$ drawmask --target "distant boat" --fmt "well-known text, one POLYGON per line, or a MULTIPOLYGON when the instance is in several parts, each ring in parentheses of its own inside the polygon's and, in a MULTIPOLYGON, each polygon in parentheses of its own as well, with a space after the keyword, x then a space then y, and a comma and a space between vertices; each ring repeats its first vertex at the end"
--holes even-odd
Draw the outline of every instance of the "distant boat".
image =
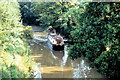
POLYGON ((59 35, 56 34, 56 31, 55 33, 53 32, 49 32, 48 39, 49 40, 51 45, 52 45, 52 49, 56 51, 59 51, 64 50, 64 44, 63 37, 59 35))

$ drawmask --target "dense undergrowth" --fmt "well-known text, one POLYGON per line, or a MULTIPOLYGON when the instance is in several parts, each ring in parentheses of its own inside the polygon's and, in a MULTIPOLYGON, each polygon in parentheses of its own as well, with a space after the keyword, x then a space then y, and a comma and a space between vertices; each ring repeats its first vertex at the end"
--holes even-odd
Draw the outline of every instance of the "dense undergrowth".
MULTIPOLYGON (((98 71, 109 78, 118 77, 120 77, 120 68, 119 70, 120 64, 119 66, 120 60, 120 26, 119 21, 120 15, 119 13, 120 3, 104 3, 100 2, 102 3, 93 3, 85 4, 85 8, 83 12, 84 13, 78 14, 81 16, 78 18, 79 22, 77 26, 73 27, 74 30, 71 30, 70 35, 72 37, 73 41, 77 41, 79 42, 78 44, 74 44, 70 49, 70 56, 74 59, 78 57, 80 56, 78 55, 82 55, 85 57, 90 61, 91 61, 91 66, 95 66, 97 68, 97 72, 98 71), (77 52, 73 52, 76 50, 77 50, 77 52)), ((81 11, 80 9, 79 11, 81 11)))
POLYGON ((23 26, 20 20, 21 18, 21 16, 19 8, 20 8, 18 3, 16 2, 4 2, 0 1, 0 79, 3 78, 29 78, 31 74, 32 71, 34 71, 33 66, 34 65, 36 64, 33 60, 30 55, 30 51, 27 43, 28 37, 31 38, 32 38, 32 35, 30 31, 32 28, 29 26, 23 26))

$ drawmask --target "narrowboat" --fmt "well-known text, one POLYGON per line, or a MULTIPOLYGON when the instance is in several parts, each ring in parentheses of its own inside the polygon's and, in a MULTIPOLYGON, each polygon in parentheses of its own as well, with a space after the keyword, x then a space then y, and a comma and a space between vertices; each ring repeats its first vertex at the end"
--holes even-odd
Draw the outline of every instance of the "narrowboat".
POLYGON ((48 40, 52 46, 52 49, 56 51, 59 51, 64 50, 64 44, 63 37, 54 33, 52 33, 50 32, 48 36, 48 40))

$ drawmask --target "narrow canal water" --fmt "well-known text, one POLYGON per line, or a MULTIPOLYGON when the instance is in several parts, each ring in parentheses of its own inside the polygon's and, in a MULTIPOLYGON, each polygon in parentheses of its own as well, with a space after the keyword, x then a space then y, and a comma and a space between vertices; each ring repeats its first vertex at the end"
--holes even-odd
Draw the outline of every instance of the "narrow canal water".
POLYGON ((66 50, 67 46, 65 46, 65 51, 52 51, 51 48, 48 43, 47 38, 47 33, 40 28, 38 27, 33 27, 33 30, 34 38, 31 42, 30 47, 32 51, 32 56, 34 59, 39 65, 38 64, 39 68, 39 69, 42 75, 42 78, 104 78, 104 76, 103 76, 94 69, 90 67, 88 62, 82 57, 75 60, 74 61, 70 59, 69 55, 68 57, 68 52, 66 50))

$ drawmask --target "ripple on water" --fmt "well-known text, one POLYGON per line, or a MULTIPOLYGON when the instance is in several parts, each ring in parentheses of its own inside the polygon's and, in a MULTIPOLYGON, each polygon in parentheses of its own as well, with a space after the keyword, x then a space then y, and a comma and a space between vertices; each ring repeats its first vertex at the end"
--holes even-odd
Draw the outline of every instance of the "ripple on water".
POLYGON ((33 39, 31 44, 33 44, 29 46, 31 46, 31 49, 33 53, 32 55, 36 62, 40 64, 39 66, 39 70, 41 71, 43 79, 44 78, 104 78, 103 76, 99 74, 96 70, 89 67, 89 63, 87 63, 83 57, 80 58, 73 61, 69 58, 68 53, 66 50, 67 48, 67 46, 65 46, 65 51, 53 51, 50 49, 51 45, 50 44, 48 45, 47 39, 42 38, 39 36, 34 35, 34 39, 33 39))

